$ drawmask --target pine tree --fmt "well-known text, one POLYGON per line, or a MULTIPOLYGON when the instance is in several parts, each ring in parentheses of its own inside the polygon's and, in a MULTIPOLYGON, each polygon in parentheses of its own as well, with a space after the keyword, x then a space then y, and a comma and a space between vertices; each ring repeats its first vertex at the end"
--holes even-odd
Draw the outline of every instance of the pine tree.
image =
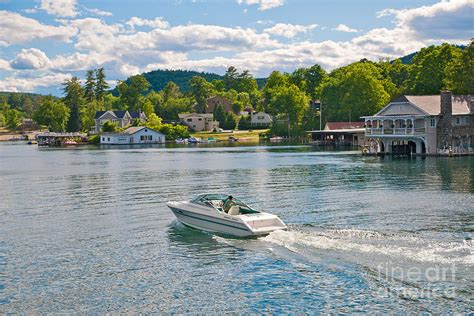
POLYGON ((84 104, 83 89, 77 77, 73 77, 69 80, 67 80, 62 84, 66 87, 63 88, 65 95, 63 99, 64 103, 70 110, 70 115, 69 120, 67 126, 67 131, 72 132, 77 132, 81 130, 81 110, 84 104))
POLYGON ((85 85, 84 86, 84 96, 86 100, 86 101, 91 102, 95 100, 96 98, 96 81, 95 74, 94 70, 87 70, 86 81, 85 85))
POLYGON ((102 67, 95 71, 96 82, 95 85, 95 94, 96 100, 100 101, 99 102, 103 101, 104 98, 107 93, 107 89, 109 89, 110 88, 108 84, 105 79, 106 78, 104 68, 102 67))

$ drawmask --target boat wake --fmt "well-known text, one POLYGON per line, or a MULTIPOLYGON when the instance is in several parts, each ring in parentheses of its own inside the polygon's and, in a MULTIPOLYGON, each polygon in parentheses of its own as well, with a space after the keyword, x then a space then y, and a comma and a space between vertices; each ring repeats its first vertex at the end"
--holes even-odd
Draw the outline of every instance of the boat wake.
POLYGON ((315 256, 323 252, 325 256, 332 253, 335 257, 347 259, 351 261, 377 262, 386 261, 406 261, 430 264, 450 264, 471 265, 474 260, 474 243, 470 240, 462 240, 458 242, 451 242, 422 238, 415 234, 388 234, 372 231, 347 229, 345 230, 332 230, 310 231, 298 230, 276 231, 261 239, 266 242, 282 246, 293 252, 304 255, 315 256))

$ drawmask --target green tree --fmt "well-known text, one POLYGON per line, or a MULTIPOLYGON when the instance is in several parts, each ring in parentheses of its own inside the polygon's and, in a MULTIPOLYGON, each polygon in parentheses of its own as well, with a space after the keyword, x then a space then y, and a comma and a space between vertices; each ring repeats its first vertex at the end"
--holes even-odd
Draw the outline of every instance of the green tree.
POLYGON ((72 132, 77 132, 81 130, 81 111, 84 104, 83 89, 78 78, 73 76, 71 79, 67 80, 63 83, 64 87, 63 90, 65 95, 63 99, 64 104, 70 109, 70 115, 67 127, 67 131, 72 132))
POLYGON ((86 81, 84 87, 84 97, 87 102, 91 102, 95 100, 96 100, 96 81, 95 74, 94 70, 87 70, 86 77, 86 81))
POLYGON ((166 85, 163 89, 164 96, 163 94, 164 100, 165 102, 169 100, 170 99, 174 99, 181 98, 182 96, 182 94, 178 85, 171 81, 166 84, 166 85))
POLYGON ((460 48, 446 43, 440 46, 431 46, 420 50, 413 59, 413 63, 410 69, 410 75, 408 88, 409 92, 418 95, 435 94, 439 94, 444 87, 445 75, 447 72, 447 66, 452 60, 457 58, 462 53, 460 48))
POLYGON ((23 105, 23 110, 28 118, 31 118, 33 114, 34 109, 33 106, 33 102, 31 98, 30 97, 26 97, 24 100, 23 105))
POLYGON ((150 100, 146 98, 144 101, 143 110, 147 118, 148 117, 155 113, 153 105, 150 100))
POLYGON ((63 102, 59 100, 55 100, 50 96, 43 98, 43 101, 34 113, 33 118, 39 125, 47 126, 50 131, 55 132, 63 132, 66 128, 69 118, 70 114, 70 110, 63 102))
POLYGON ((226 114, 224 109, 222 105, 218 105, 214 110, 214 120, 218 121, 220 124, 221 126, 221 128, 224 123, 226 119, 226 114))
POLYGON ((251 119, 250 115, 245 115, 247 116, 242 116, 239 121, 238 125, 238 129, 241 130, 248 130, 252 128, 251 125, 251 119))
POLYGON ((154 113, 151 113, 147 118, 146 126, 148 126, 148 127, 156 130, 160 130, 162 123, 162 119, 154 113))
POLYGON ((389 94, 385 89, 385 80, 381 74, 381 69, 372 63, 357 62, 335 70, 331 73, 329 78, 321 85, 320 91, 323 104, 323 118, 327 121, 359 121, 361 116, 374 114, 389 102, 390 98, 389 94))
POLYGON ((5 112, 5 122, 7 127, 11 130, 15 130, 18 128, 21 123, 21 116, 22 118, 21 112, 16 109, 10 109, 5 112))
POLYGON ((232 113, 225 113, 225 119, 223 123, 222 124, 221 128, 228 130, 234 130, 236 127, 237 123, 235 115, 232 113))
POLYGON ((225 87, 226 90, 235 89, 237 82, 238 72, 236 68, 232 66, 230 66, 224 75, 223 80, 225 87))
POLYGON ((102 106, 101 106, 103 110, 113 110, 113 109, 117 110, 121 109, 121 105, 120 98, 118 97, 116 97, 110 93, 107 93, 103 98, 102 102, 102 106))
POLYGON ((309 105, 309 100, 308 96, 295 85, 291 84, 288 86, 278 87, 273 90, 274 93, 270 102, 269 105, 270 112, 276 114, 283 114, 288 117, 290 125, 293 128, 298 126, 302 121, 304 114, 307 109, 309 105))
POLYGON ((215 79, 211 82, 214 88, 217 92, 221 92, 225 91, 225 85, 223 80, 221 80, 215 79))
POLYGON ((137 112, 141 111, 143 106, 144 100, 142 93, 146 92, 149 89, 150 85, 149 83, 143 75, 136 75, 128 78, 129 83, 125 82, 119 82, 118 89, 120 93, 120 99, 123 109, 128 109, 137 112))
POLYGON ((196 106, 195 108, 197 113, 204 113, 205 109, 207 105, 205 100, 210 97, 213 92, 213 85, 208 82, 202 77, 198 76, 194 76, 189 82, 190 92, 194 97, 196 101, 196 106))
POLYGON ((95 128, 95 113, 100 110, 99 102, 95 100, 91 100, 93 101, 88 101, 81 109, 81 114, 82 126, 83 130, 88 131, 95 128))
POLYGON ((474 94, 474 39, 471 39, 470 44, 463 51, 458 54, 455 54, 452 59, 447 65, 445 71, 445 77, 444 82, 447 88, 451 90, 455 94, 474 94))
POLYGON ((102 128, 102 132, 109 133, 113 133, 118 131, 119 129, 116 123, 115 123, 111 121, 107 121, 103 124, 102 128))
POLYGON ((107 91, 110 87, 107 82, 106 80, 105 71, 103 67, 99 68, 99 69, 95 70, 95 76, 96 80, 95 85, 95 95, 96 99, 100 102, 102 102, 105 97, 108 93, 107 91))

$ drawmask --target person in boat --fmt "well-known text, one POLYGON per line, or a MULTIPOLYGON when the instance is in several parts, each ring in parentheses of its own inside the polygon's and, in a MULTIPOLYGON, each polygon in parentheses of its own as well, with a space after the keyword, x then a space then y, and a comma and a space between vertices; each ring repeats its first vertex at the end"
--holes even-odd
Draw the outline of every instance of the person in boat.
POLYGON ((229 196, 225 201, 224 206, 224 212, 227 213, 228 213, 231 207, 235 205, 236 205, 234 201, 233 200, 233 196, 229 196))

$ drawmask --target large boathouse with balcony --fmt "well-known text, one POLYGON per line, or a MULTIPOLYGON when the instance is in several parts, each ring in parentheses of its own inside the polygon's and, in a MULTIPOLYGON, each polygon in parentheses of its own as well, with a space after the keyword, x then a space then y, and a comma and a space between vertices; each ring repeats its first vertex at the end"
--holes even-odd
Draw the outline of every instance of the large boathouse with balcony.
POLYGON ((453 153, 460 154, 474 154, 474 108, 471 96, 454 96, 448 91, 443 91, 441 95, 421 96, 414 96, 404 95, 394 100, 373 116, 363 117, 365 121, 365 135, 369 142, 369 152, 374 153, 401 154, 423 154, 432 155, 453 153))

